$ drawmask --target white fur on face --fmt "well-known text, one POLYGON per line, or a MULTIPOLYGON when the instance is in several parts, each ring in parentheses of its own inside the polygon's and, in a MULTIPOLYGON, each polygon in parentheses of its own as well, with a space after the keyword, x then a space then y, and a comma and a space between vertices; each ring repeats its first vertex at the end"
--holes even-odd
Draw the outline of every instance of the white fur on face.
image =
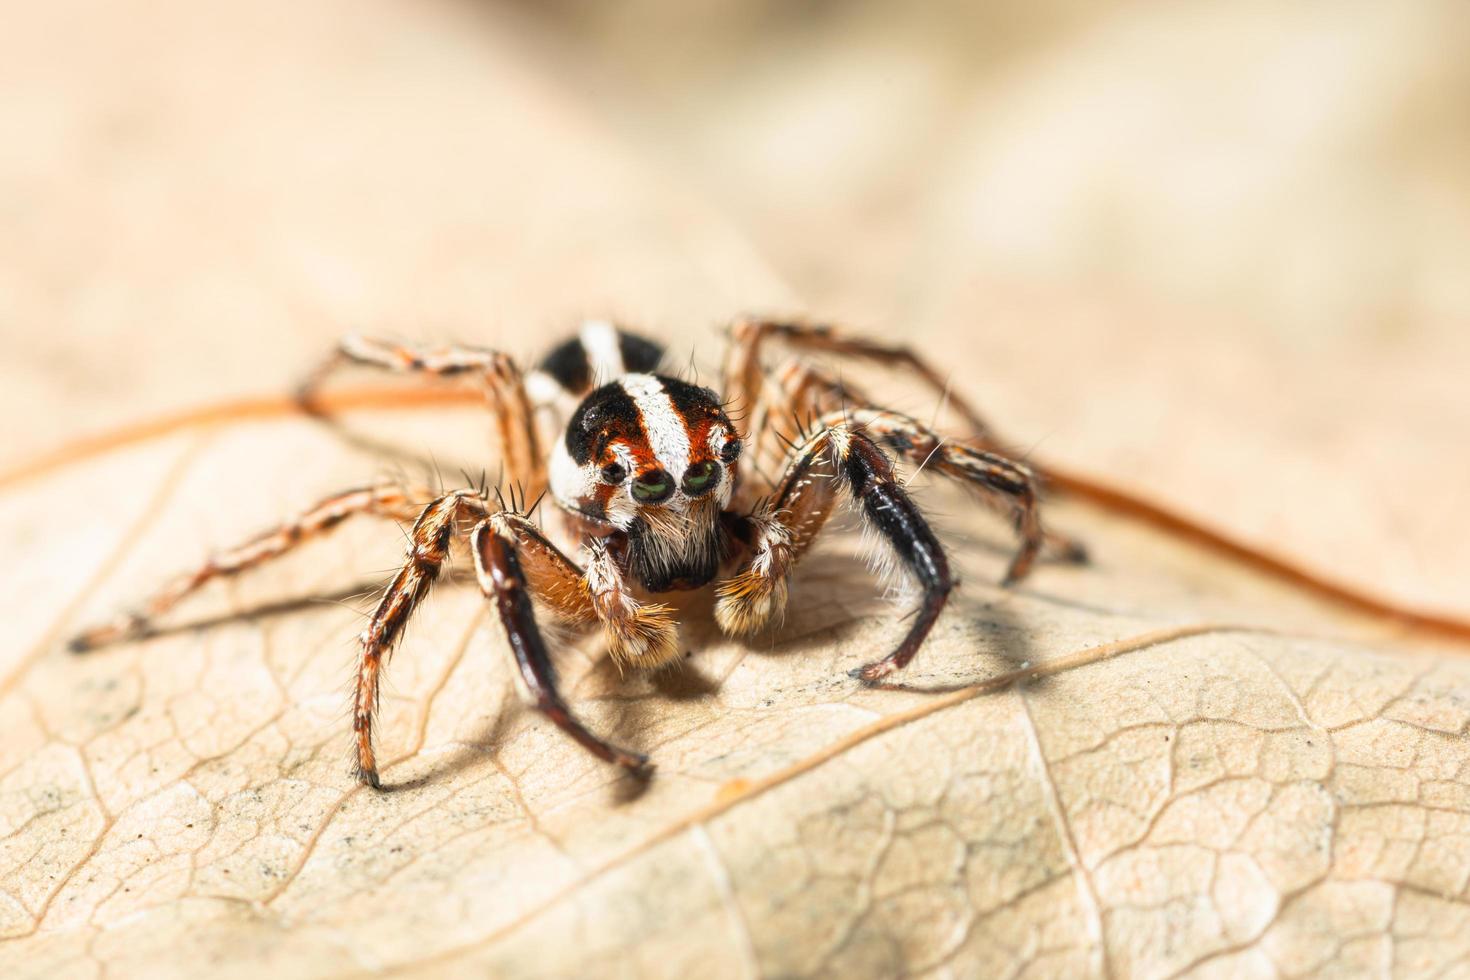
POLYGON ((661 468, 676 481, 680 481, 689 465, 691 448, 685 422, 659 380, 655 376, 646 374, 629 374, 620 379, 619 383, 638 408, 651 449, 661 468))

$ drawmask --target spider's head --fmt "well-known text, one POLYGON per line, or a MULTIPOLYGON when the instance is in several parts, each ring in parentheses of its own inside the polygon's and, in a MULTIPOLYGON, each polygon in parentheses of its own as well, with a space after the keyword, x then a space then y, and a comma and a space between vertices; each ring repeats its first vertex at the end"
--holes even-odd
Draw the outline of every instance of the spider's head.
POLYGON ((714 577, 720 558, 719 514, 731 497, 741 444, 736 430, 712 390, 662 375, 630 374, 592 391, 581 402, 553 454, 550 479, 553 494, 561 505, 597 522, 618 528, 629 536, 629 567, 651 592, 703 585, 714 577))

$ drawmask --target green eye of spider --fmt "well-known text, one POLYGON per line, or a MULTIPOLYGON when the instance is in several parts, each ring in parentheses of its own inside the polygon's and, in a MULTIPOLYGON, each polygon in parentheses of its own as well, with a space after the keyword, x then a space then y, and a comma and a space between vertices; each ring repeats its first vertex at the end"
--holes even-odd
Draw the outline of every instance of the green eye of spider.
POLYGON ((683 489, 687 494, 696 495, 709 489, 717 478, 719 469, 718 465, 712 462, 706 461, 692 465, 686 470, 682 483, 683 489))
POLYGON ((672 483, 667 474, 660 470, 648 473, 633 482, 632 493, 635 499, 644 502, 654 502, 668 497, 672 491, 672 483))

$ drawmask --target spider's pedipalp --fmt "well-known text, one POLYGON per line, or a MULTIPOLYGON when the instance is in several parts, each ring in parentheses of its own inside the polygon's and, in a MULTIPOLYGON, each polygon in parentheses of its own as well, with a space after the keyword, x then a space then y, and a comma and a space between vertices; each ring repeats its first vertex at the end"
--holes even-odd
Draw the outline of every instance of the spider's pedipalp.
POLYGON ((752 556, 747 564, 734 576, 721 583, 716 590, 717 599, 714 611, 717 623, 727 635, 747 635, 757 632, 783 616, 788 596, 788 572, 798 553, 792 532, 781 519, 764 510, 748 519, 754 528, 752 556))
POLYGON ((614 557, 603 540, 593 540, 587 544, 586 588, 603 628, 610 655, 618 665, 644 669, 660 667, 677 659, 679 654, 677 626, 672 617, 672 611, 667 605, 642 603, 632 596, 614 557))

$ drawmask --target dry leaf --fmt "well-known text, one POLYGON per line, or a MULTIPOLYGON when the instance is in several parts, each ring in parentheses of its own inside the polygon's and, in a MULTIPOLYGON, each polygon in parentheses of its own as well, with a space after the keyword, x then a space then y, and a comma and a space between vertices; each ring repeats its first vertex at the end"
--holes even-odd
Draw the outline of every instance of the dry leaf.
MULTIPOLYGON (((391 969, 523 976, 812 974, 1244 976, 1284 973, 1464 973, 1470 953, 1470 672, 1458 651, 1307 598, 1253 571, 1080 503, 1051 506, 1051 522, 1085 537, 1098 558, 1092 568, 1044 567, 1020 590, 995 589, 1009 539, 956 495, 926 489, 965 575, 965 587, 896 692, 861 690, 844 673, 896 639, 903 610, 881 603, 848 538, 835 537, 801 568, 784 628, 749 646, 719 638, 699 597, 683 606, 685 665, 664 675, 620 678, 589 642, 568 643, 560 656, 565 688, 586 721, 660 763, 647 788, 601 766, 517 703, 498 630, 475 589, 446 584, 423 611, 389 669, 381 739, 388 793, 364 791, 348 778, 347 692, 360 613, 340 596, 380 580, 402 551, 393 526, 358 524, 264 573, 208 592, 162 637, 76 659, 59 649, 68 630, 133 598, 171 570, 385 464, 305 419, 279 416, 174 431, 0 484, 0 534, 16 580, 0 596, 9 641, 0 654, 0 975, 334 976, 391 969)), ((38 287, 20 293, 26 320, 87 327, 94 357, 62 331, 10 345, 32 358, 2 407, 30 423, 28 450, 52 449, 64 429, 226 393, 282 388, 347 318, 534 348, 540 340, 475 318, 525 325, 605 304, 667 327, 788 300, 784 286, 708 212, 646 178, 535 77, 509 42, 517 28, 450 8, 326 3, 285 31, 285 4, 211 10, 176 2, 99 45, 146 44, 159 23, 176 26, 192 43, 159 45, 155 58, 92 58, 115 74, 115 87, 55 86, 62 131, 136 152, 209 208, 193 215, 148 181, 89 184, 109 218, 108 255, 73 308, 38 287), (209 79, 197 102, 142 112, 152 69, 209 79), (241 236, 190 248, 211 221, 241 236), (231 314, 233 329, 198 331, 201 315, 231 314), (50 350, 68 351, 72 368, 45 369, 50 350), (134 249, 117 244, 141 226, 155 230, 134 249), (304 325, 292 304, 332 311, 304 325), (190 296, 149 321, 150 302, 190 296)), ((486 426, 476 411, 356 412, 349 424, 454 460, 484 466, 486 426)), ((12 11, 8 64, 44 61, 68 22, 65 9, 33 4, 12 11)), ((8 266, 75 275, 84 221, 8 266)), ((33 156, 80 159, 61 136, 33 156)), ((709 337, 665 329, 678 345, 709 337)))
MULTIPOLYGON (((311 422, 282 419, 181 434, 12 488, 2 500, 6 544, 33 556, 26 595, 7 594, 6 618, 29 653, 8 665, 0 789, 5 975, 196 974, 204 963, 225 973, 322 976, 393 967, 489 967, 498 975, 906 973, 1240 975, 1324 969, 1413 972, 1461 963, 1470 848, 1469 669, 1451 656, 1383 652, 1317 634, 1364 631, 1210 556, 1078 507, 1053 507, 1054 522, 1085 531, 1100 560, 1092 569, 1045 567, 1018 592, 995 589, 1006 536, 934 491, 967 586, 904 682, 950 692, 861 690, 844 673, 897 638, 900 612, 879 601, 848 540, 839 538, 802 568, 785 628, 749 647, 718 638, 700 601, 685 606, 686 664, 663 676, 621 678, 585 643, 563 653, 564 683, 589 723, 654 756, 661 767, 647 791, 593 760, 516 702, 502 640, 474 587, 449 585, 435 594, 392 665, 382 733, 390 792, 377 795, 350 782, 345 697, 360 613, 339 603, 315 603, 75 659, 56 649, 58 630, 134 594, 201 541, 221 541, 369 465, 311 422), (77 525, 36 522, 39 509, 78 516, 77 525), (95 487, 126 487, 97 505, 95 487)), ((301 596, 326 596, 391 565, 402 542, 391 527, 367 524, 212 596, 185 623, 301 596)), ((463 410, 363 418, 399 433, 477 419, 463 410)))

